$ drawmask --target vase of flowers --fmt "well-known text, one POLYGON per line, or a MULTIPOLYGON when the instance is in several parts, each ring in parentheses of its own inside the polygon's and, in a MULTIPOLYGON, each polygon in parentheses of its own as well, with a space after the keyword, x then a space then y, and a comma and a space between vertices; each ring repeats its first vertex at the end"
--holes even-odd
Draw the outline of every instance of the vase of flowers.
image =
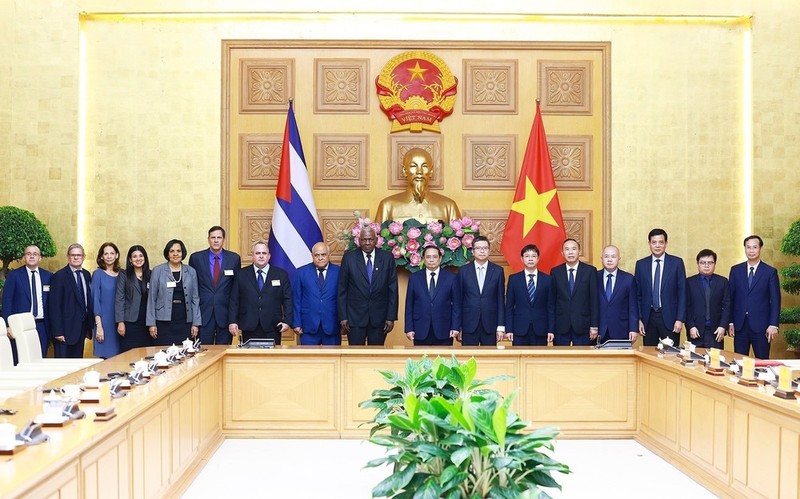
POLYGON ((360 235, 363 228, 368 225, 375 231, 378 240, 376 246, 392 253, 397 267, 404 267, 413 273, 424 267, 422 256, 424 249, 429 246, 434 246, 440 249, 442 256, 441 265, 459 267, 467 263, 472 258, 472 243, 479 232, 480 222, 467 217, 452 220, 447 223, 440 221, 424 223, 414 219, 409 219, 403 222, 397 221, 386 221, 381 224, 372 221, 368 218, 362 218, 355 212, 358 219, 351 231, 343 235, 348 251, 360 247, 360 235))

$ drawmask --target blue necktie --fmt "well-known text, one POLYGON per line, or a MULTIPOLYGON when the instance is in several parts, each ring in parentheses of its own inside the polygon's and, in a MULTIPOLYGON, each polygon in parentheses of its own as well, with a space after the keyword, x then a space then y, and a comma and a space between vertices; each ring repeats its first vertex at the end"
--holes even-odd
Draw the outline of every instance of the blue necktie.
POLYGON ((84 311, 86 311, 87 303, 86 296, 83 285, 83 278, 82 274, 80 270, 73 271, 75 273, 77 288, 78 286, 79 297, 84 307, 84 311))
POLYGON ((569 269, 569 286, 570 296, 572 296, 574 291, 575 278, 574 275, 574 269, 570 268, 572 269, 569 269))
POLYGON ((613 289, 612 286, 612 280, 613 274, 608 273, 610 274, 607 274, 607 280, 605 288, 605 292, 607 300, 610 302, 612 294, 613 289))
POLYGON ((703 275, 701 280, 704 292, 705 310, 705 325, 710 325, 710 305, 711 293, 710 278, 703 275))
POLYGON ((35 319, 38 315, 38 296, 36 282, 36 270, 31 271, 31 289, 32 309, 32 313, 35 319))
POLYGON ((534 299, 535 289, 534 279, 533 274, 529 274, 528 277, 527 289, 530 302, 533 303, 534 299))
POLYGON ((258 279, 257 277, 257 282, 259 290, 260 292, 263 288, 264 284, 264 279, 263 270, 258 269, 260 270, 257 271, 258 279))
POLYGON ((748 289, 751 289, 752 287, 752 283, 754 276, 754 267, 751 266, 749 269, 748 280, 748 289))
POLYGON ((318 269, 318 278, 320 290, 324 288, 325 279, 324 274, 324 270, 322 269, 318 269))
POLYGON ((371 286, 373 274, 373 266, 371 256, 371 254, 367 254, 367 258, 366 268, 368 280, 371 286))
POLYGON ((657 309, 661 308, 660 296, 661 276, 661 268, 660 264, 661 260, 657 258, 655 273, 653 282, 652 297, 652 306, 657 309))

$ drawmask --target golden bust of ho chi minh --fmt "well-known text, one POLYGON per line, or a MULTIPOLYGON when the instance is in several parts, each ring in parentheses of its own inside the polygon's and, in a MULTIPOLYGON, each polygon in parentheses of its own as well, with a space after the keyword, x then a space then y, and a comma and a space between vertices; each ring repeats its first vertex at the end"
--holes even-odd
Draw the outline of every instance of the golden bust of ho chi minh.
POLYGON ((453 219, 461 218, 460 211, 454 200, 440 194, 430 191, 429 185, 433 171, 433 162, 429 152, 419 148, 415 148, 408 151, 404 156, 402 162, 402 175, 407 181, 407 187, 405 192, 386 197, 379 203, 375 220, 380 222, 388 220, 403 221, 413 218, 421 222, 426 222, 442 220, 446 223, 453 219))

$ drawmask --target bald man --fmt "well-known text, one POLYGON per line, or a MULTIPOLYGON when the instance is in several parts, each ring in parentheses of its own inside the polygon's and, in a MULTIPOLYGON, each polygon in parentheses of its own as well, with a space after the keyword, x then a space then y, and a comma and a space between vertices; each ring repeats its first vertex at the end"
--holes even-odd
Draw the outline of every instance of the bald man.
POLYGON ((603 249, 601 259, 603 268, 598 271, 599 331, 599 343, 612 339, 635 341, 638 336, 638 313, 637 290, 635 278, 631 274, 619 269, 620 255, 619 249, 614 246, 608 246, 603 249))
POLYGON ((340 267, 329 262, 330 248, 323 242, 317 242, 312 249, 312 263, 303 266, 297 270, 293 287, 294 321, 293 328, 298 337, 298 343, 302 345, 341 345, 341 336, 339 324, 337 317, 337 295, 340 267))

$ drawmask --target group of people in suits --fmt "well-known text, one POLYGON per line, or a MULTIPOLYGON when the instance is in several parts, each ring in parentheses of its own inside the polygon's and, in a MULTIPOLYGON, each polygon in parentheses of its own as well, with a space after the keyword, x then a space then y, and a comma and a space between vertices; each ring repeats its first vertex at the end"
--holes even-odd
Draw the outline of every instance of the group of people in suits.
MULTIPOLYGON (((68 264, 53 274, 39 267, 41 253, 35 245, 25 249, 23 266, 8 273, 2 298, 4 318, 23 311, 33 313, 44 356, 51 341, 56 357, 83 357, 84 338, 94 338, 94 354, 105 358, 139 346, 166 345, 199 336, 203 344, 231 344, 234 339, 268 338, 280 345, 282 334, 292 329, 301 345, 339 345, 344 332, 350 345, 383 345, 398 316, 398 290, 396 264, 391 254, 377 247, 377 235, 371 227, 363 227, 355 250, 345 253, 340 266, 330 263, 330 248, 322 241, 312 247, 312 262, 298 269, 292 281, 285 270, 271 265, 268 245, 260 240, 252 246, 253 263, 242 268, 240 255, 224 249, 225 229, 216 225, 208 230, 209 248, 193 253, 185 266, 186 248, 182 240, 169 240, 163 251, 166 262, 151 269, 146 249, 136 244, 128 250, 125 270, 120 268, 118 247, 110 241, 100 245, 94 275, 82 268, 86 253, 79 243, 68 246, 68 264)), ((474 259, 455 273, 441 267, 442 252, 433 245, 423 249, 423 269, 410 275, 405 304, 405 335, 416 345, 452 345, 455 339, 465 346, 495 345, 504 339, 516 346, 587 345, 612 339, 636 340, 640 335, 648 347, 670 337, 676 345, 685 326, 688 338, 700 347, 721 347, 725 335, 733 336, 735 352, 768 359, 771 340, 778 332, 780 293, 777 270, 759 259, 764 240, 755 234, 744 239, 746 261, 732 267, 728 279, 715 273, 717 254, 705 248, 696 255, 698 273, 688 278, 682 258, 666 253, 668 234, 658 227, 648 234, 650 255, 637 261, 632 275, 619 268, 620 252, 614 245, 603 248, 601 270, 579 260, 580 246, 573 238, 562 242, 563 263, 545 273, 538 269, 539 249, 531 243, 519 252, 524 269, 510 276, 507 287, 503 268, 489 261, 489 240, 479 235, 472 243, 474 259)))

